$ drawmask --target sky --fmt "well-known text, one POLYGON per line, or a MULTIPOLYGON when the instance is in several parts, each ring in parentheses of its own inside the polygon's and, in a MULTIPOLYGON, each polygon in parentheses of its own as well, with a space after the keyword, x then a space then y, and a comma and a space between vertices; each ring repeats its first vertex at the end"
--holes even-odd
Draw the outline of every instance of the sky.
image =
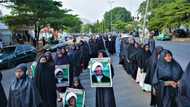
MULTIPOLYGON (((110 10, 111 8, 110 0, 56 0, 58 1, 62 1, 63 5, 63 8, 73 9, 72 13, 75 14, 79 15, 80 18, 83 19, 87 20, 92 23, 97 21, 98 20, 102 20, 105 12, 110 10)), ((137 15, 137 10, 141 2, 145 0, 111 0, 115 2, 113 2, 113 8, 119 6, 124 7, 128 10, 131 11, 132 15, 135 16, 137 15)), ((8 10, 4 8, 0 5, 0 10, 2 11, 3 15, 8 14, 9 12, 8 10)))

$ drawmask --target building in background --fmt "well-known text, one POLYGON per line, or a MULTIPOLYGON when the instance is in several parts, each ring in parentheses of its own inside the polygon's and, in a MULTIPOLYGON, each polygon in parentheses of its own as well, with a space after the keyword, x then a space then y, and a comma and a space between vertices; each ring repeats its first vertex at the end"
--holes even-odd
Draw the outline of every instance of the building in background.
POLYGON ((3 43, 3 47, 4 46, 12 45, 13 44, 12 33, 9 29, 8 26, 7 26, 4 24, 0 22, 0 39, 1 39, 3 43))

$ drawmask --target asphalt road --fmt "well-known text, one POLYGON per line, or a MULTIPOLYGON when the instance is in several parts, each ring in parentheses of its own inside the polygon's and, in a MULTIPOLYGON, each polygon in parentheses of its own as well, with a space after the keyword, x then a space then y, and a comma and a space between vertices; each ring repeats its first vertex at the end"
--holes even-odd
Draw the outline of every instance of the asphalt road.
MULTIPOLYGON (((117 107, 149 107, 149 104, 150 98, 148 94, 141 91, 139 87, 136 85, 135 81, 132 80, 130 76, 128 76, 122 67, 123 66, 118 65, 117 62, 117 57, 113 57, 112 60, 114 66, 115 72, 115 76, 113 80, 114 93, 115 95, 117 107)), ((179 62, 183 69, 185 69, 188 63, 189 61, 190 63, 190 44, 186 43, 182 43, 164 42, 157 42, 156 45, 162 45, 163 47, 172 51, 175 59, 179 62)), ((95 107, 95 89, 90 87, 89 74, 89 72, 87 71, 86 71, 80 75, 81 80, 82 84, 85 88, 86 90, 86 97, 85 106, 88 107, 95 107)), ((9 87, 10 84, 12 80, 15 76, 14 75, 15 68, 11 69, 3 70, 1 70, 3 77, 2 83, 7 95, 8 95, 9 87)))

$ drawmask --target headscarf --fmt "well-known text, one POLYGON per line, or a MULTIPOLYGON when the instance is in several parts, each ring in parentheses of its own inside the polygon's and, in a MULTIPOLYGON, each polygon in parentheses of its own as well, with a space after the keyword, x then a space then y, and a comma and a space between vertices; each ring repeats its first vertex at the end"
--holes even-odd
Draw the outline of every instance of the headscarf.
POLYGON ((57 52, 56 55, 55 61, 55 65, 62 65, 69 64, 69 59, 67 55, 66 54, 62 54, 62 52, 57 52), (63 57, 59 57, 59 54, 63 55, 61 56, 63 57))
POLYGON ((40 96, 39 95, 36 89, 35 85, 31 79, 26 75, 27 67, 27 65, 25 64, 21 64, 17 66, 16 69, 19 69, 23 71, 24 73, 23 77, 22 78, 13 80, 12 84, 11 85, 9 94, 8 107, 22 107, 20 106, 27 107, 38 107, 41 102, 40 96), (18 94, 19 92, 19 96, 18 94))
POLYGON ((161 52, 163 49, 163 47, 161 46, 157 46, 154 50, 150 58, 148 59, 146 67, 147 73, 145 80, 145 83, 151 84, 152 82, 153 77, 155 72, 156 66, 158 60, 158 56, 161 52))
POLYGON ((17 69, 21 69, 25 74, 27 70, 27 65, 23 63, 24 64, 20 64, 15 68, 17 69))
POLYGON ((73 78, 73 82, 74 81, 71 87, 72 88, 80 89, 84 89, 80 81, 80 78, 76 76, 76 77, 73 78), (78 81, 79 85, 77 86, 78 87, 74 86, 74 82, 77 81, 78 81))
POLYGON ((56 79, 54 74, 55 68, 55 66, 49 66, 51 65, 47 62, 43 63, 39 61, 43 58, 46 58, 47 61, 47 59, 45 55, 42 55, 39 59, 38 63, 37 64, 36 71, 35 82, 38 90, 43 101, 43 105, 46 106, 52 107, 56 107, 56 96, 57 98, 56 91, 56 79))
POLYGON ((27 64, 22 63, 24 64, 19 64, 16 68, 16 70, 21 69, 24 73, 24 74, 22 78, 24 78, 26 76, 27 68, 27 64))
POLYGON ((158 60, 158 56, 164 48, 161 46, 157 46, 154 50, 151 56, 149 62, 150 60, 152 64, 155 64, 158 60))
POLYGON ((19 69, 23 71, 24 72, 23 76, 19 79, 15 78, 13 85, 11 87, 12 90, 19 89, 27 86, 23 86, 26 81, 26 77, 27 65, 25 64, 21 64, 17 66, 16 69, 17 71, 19 69))
POLYGON ((170 80, 175 81, 177 82, 181 77, 183 73, 183 71, 181 67, 177 61, 173 58, 172 61, 170 62, 166 62, 164 58, 166 54, 170 54, 173 57, 172 52, 168 50, 164 49, 161 53, 159 58, 158 61, 155 74, 153 80, 153 84, 157 84, 159 81, 160 80, 164 81, 168 81, 170 80))
POLYGON ((50 51, 47 51, 44 55, 46 56, 47 60, 48 63, 53 64, 54 64, 54 61, 52 55, 50 51))
MULTIPOLYGON (((99 50, 98 53, 99 55, 99 53, 103 53, 103 57, 108 57, 108 54, 103 50, 99 50)), ((97 56, 98 58, 98 55, 97 56)))

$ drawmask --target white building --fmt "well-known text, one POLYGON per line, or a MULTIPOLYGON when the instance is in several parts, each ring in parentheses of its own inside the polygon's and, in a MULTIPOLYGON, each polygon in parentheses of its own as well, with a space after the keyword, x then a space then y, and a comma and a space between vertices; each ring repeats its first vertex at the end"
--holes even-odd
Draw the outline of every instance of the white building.
POLYGON ((8 26, 4 25, 6 24, 0 23, 0 38, 2 41, 4 46, 10 45, 13 44, 12 33, 9 29, 8 26))

